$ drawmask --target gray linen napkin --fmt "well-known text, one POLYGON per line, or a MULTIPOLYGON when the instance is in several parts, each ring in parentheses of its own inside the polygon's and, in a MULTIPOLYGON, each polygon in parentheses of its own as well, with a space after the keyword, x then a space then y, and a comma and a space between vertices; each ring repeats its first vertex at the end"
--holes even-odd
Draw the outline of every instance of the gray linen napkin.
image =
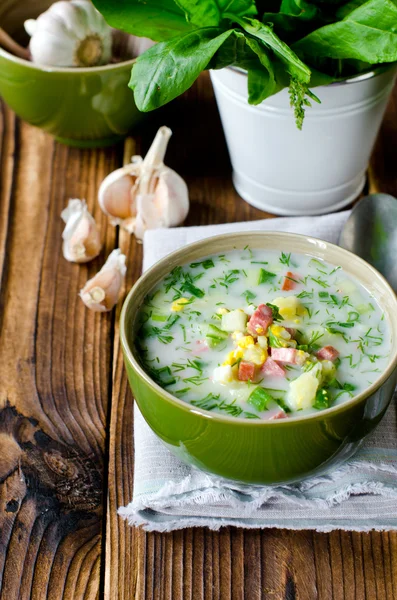
MULTIPOLYGON (((231 483, 218 477, 208 475, 180 462, 151 431, 135 404, 134 422, 135 452, 134 490, 132 502, 118 511, 132 525, 141 525, 145 530, 167 531, 193 526, 207 526, 214 530, 226 525, 255 528, 270 527, 324 531, 339 529, 362 531, 397 529, 397 434, 396 403, 393 401, 383 421, 373 434, 366 440, 353 458, 341 467, 323 476, 319 476, 294 485, 256 487, 231 483)), ((170 252, 189 243, 221 233, 254 230, 295 232, 322 238, 335 243, 349 211, 320 217, 295 217, 211 226, 146 231, 144 242, 144 270, 170 252)))

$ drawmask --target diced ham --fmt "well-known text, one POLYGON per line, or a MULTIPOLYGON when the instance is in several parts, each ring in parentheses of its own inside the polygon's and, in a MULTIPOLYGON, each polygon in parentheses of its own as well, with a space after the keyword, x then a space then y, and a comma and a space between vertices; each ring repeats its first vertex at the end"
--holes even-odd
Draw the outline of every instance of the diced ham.
POLYGON ((338 350, 333 347, 333 346, 329 345, 320 349, 316 354, 317 358, 321 360, 327 360, 332 361, 336 360, 337 357, 338 359, 339 354, 338 350))
POLYGON ((284 291, 288 291, 293 290, 296 286, 297 285, 295 281, 292 280, 295 279, 295 280, 299 279, 299 276, 293 274, 292 272, 288 271, 284 279, 283 284, 281 289, 284 291))
POLYGON ((279 365, 269 356, 265 362, 261 369, 261 374, 270 376, 279 377, 284 377, 285 375, 285 370, 279 365))
POLYGON ((287 418, 287 414, 282 410, 276 413, 276 414, 269 418, 269 420, 275 420, 287 418))
POLYGON ((198 354, 200 354, 209 350, 209 348, 205 340, 197 340, 191 350, 193 355, 198 354))
POLYGON ((297 365, 301 366, 309 355, 305 352, 299 351, 294 348, 271 348, 271 356, 273 360, 284 363, 293 365, 297 365))
POLYGON ((244 361, 239 362, 238 379, 241 381, 253 381, 255 377, 255 365, 252 363, 244 361))
POLYGON ((260 304, 251 317, 248 322, 247 326, 248 332, 252 335, 256 336, 260 335, 264 335, 269 327, 273 321, 272 309, 268 306, 264 304, 260 304))

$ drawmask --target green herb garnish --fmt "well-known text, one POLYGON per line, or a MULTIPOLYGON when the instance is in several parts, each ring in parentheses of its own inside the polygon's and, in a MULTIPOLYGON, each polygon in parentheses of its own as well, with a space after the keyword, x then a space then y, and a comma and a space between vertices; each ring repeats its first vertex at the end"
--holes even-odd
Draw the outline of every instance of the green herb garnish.
POLYGON ((206 337, 208 344, 212 349, 218 346, 228 338, 228 333, 222 330, 213 324, 209 324, 207 333, 206 337))
POLYGON ((272 281, 275 276, 276 278, 276 274, 270 272, 262 268, 261 268, 259 272, 258 283, 258 285, 272 281))
POLYGON ((320 276, 316 278, 312 276, 310 276, 310 279, 319 285, 324 288, 330 287, 328 283, 323 279, 320 276))
POLYGON ((251 304, 254 299, 256 298, 256 294, 250 291, 251 290, 246 290, 242 295, 245 299, 247 304, 251 304))
POLYGON ((324 388, 318 390, 315 397, 315 401, 313 405, 313 408, 318 409, 324 409, 329 408, 331 400, 328 390, 324 388))
POLYGON ((279 259, 280 263, 286 265, 286 266, 290 266, 291 253, 287 254, 283 252, 282 252, 280 257, 279 259))
POLYGON ((273 396, 263 388, 259 387, 256 387, 249 397, 247 402, 252 405, 260 412, 266 410, 268 410, 267 406, 270 401, 274 401, 273 396))
POLYGON ((210 411, 211 410, 218 407, 218 402, 220 395, 220 394, 215 395, 211 393, 209 393, 205 398, 198 400, 192 400, 190 403, 195 407, 210 411))
POLYGON ((284 317, 280 314, 279 309, 279 307, 270 303, 266 303, 267 306, 271 308, 272 312, 273 321, 283 321, 284 319, 284 317))
POLYGON ((190 267, 194 269, 200 266, 207 270, 211 268, 215 267, 215 265, 212 259, 206 259, 206 260, 199 262, 195 262, 190 264, 190 267))
POLYGON ((181 287, 181 291, 184 292, 189 293, 199 298, 203 298, 205 295, 204 291, 198 288, 188 281, 185 281, 181 287))

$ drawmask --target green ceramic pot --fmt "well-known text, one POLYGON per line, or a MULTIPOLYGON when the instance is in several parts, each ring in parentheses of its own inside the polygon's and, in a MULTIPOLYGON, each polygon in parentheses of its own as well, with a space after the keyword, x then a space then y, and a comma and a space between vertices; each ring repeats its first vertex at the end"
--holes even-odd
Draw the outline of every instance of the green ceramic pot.
MULTIPOLYGON (((142 117, 135 105, 132 91, 128 87, 133 59, 120 63, 90 68, 59 68, 40 66, 16 57, 0 48, 0 95, 19 117, 31 124, 37 126, 54 135, 57 140, 72 146, 83 147, 91 147, 109 145, 124 137, 142 117)), ((27 18, 35 17, 50 6, 52 0, 40 0, 34 3, 26 3, 15 0, 5 0, 5 4, 1 3, 0 12, 0 24, 14 39, 22 39, 21 26, 27 18)))
POLYGON ((237 481, 256 484, 271 484, 296 481, 314 474, 321 473, 351 457, 364 437, 373 430, 382 418, 391 400, 397 381, 397 301, 394 293, 384 278, 366 262, 347 251, 323 241, 294 234, 251 232, 223 235, 201 241, 185 247, 167 256, 144 274, 131 290, 123 307, 120 324, 121 339, 129 381, 137 403, 147 423, 172 452, 182 460, 203 470, 237 481), (147 293, 176 266, 199 260, 211 254, 225 252, 234 248, 243 249, 248 243, 251 248, 269 249, 290 252, 306 253, 343 267, 347 273, 358 279, 379 301, 392 332, 392 350, 388 366, 376 381, 365 391, 345 403, 309 416, 270 421, 257 421, 220 415, 196 408, 176 398, 153 382, 139 364, 134 343, 136 314, 147 293))

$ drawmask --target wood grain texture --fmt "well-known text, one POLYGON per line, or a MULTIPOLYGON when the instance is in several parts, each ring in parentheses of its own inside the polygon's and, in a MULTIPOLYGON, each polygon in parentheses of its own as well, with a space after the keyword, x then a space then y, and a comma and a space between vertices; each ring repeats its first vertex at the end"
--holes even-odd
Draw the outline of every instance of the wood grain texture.
POLYGON ((99 317, 86 310, 77 295, 87 278, 93 274, 114 244, 114 232, 95 205, 97 187, 105 172, 116 165, 116 151, 77 151, 56 144, 45 134, 24 124, 19 124, 8 110, 2 106, 1 119, 1 224, 0 228, 1 266, 0 324, 1 328, 0 364, 0 568, 1 598, 5 600, 55 598, 97 598, 99 594, 105 441, 113 340, 113 315, 99 317), (61 250, 62 223, 60 213, 70 197, 85 198, 101 223, 104 243, 101 256, 87 266, 76 266, 64 260, 61 250))
MULTIPOLYGON (((131 152, 145 153, 159 124, 168 124, 174 131, 166 161, 188 181, 192 201, 187 225, 228 222, 269 217, 240 200, 231 183, 229 158, 207 74, 182 98, 158 112, 135 133, 133 146, 81 151, 60 146, 42 132, 19 122, 4 105, 0 105, 0 494, 0 600, 83 600, 101 598, 116 600, 397 600, 397 535, 393 533, 364 534, 341 532, 326 534, 272 530, 241 530, 231 527, 215 532, 200 528, 164 534, 143 532, 129 527, 117 515, 117 508, 129 502, 133 492, 133 403, 124 372, 118 337, 119 304, 114 314, 96 315, 86 310, 76 295, 87 279, 93 275, 112 249, 119 246, 129 257, 124 295, 141 273, 142 247, 135 239, 109 226, 95 202, 98 186, 106 174, 123 163, 131 152), (70 197, 85 197, 101 226, 104 247, 100 257, 85 267, 68 263, 62 258, 60 212, 70 197)), ((397 194, 396 152, 397 148, 397 96, 395 92, 379 137, 370 171, 369 188, 397 194)))

